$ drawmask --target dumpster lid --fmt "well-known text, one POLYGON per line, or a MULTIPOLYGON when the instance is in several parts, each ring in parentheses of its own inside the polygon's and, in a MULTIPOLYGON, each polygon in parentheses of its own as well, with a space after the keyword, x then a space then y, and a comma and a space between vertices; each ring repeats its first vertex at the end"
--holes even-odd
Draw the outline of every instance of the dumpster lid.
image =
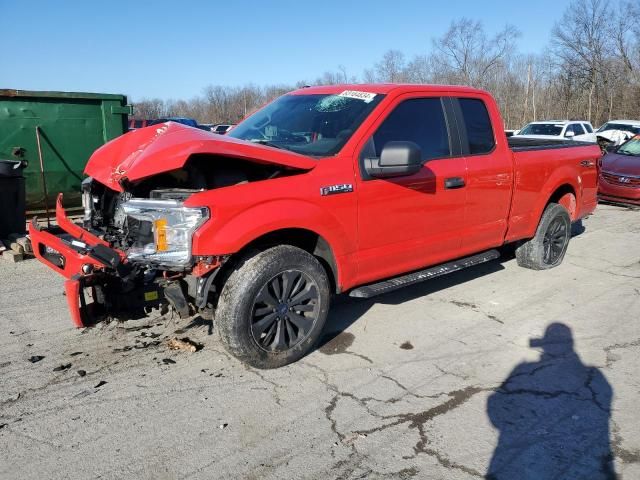
POLYGON ((126 100, 126 96, 122 94, 110 94, 100 93, 78 92, 48 91, 35 91, 12 89, 0 89, 0 97, 11 97, 34 98, 57 98, 99 100, 115 100, 119 101, 126 100))

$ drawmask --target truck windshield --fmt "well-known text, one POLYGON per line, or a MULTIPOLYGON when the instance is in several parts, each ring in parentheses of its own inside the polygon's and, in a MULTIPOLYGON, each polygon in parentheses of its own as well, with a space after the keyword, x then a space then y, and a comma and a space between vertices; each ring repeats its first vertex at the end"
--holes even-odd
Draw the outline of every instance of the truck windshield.
POLYGON ((228 135, 230 137, 268 145, 315 157, 336 155, 364 120, 379 103, 385 95, 354 91, 346 91, 338 94, 284 95, 246 119, 231 130, 228 135))
POLYGON ((564 125, 550 124, 545 123, 543 124, 529 124, 522 129, 519 133, 519 135, 548 135, 557 136, 561 134, 564 125))
POLYGON ((636 136, 631 139, 618 148, 616 153, 626 155, 636 156, 640 156, 640 136, 636 136))

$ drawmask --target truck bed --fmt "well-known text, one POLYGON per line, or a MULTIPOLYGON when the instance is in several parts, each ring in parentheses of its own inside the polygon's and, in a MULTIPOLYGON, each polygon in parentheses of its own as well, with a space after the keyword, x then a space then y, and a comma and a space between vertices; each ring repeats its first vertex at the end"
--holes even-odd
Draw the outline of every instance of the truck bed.
POLYGON ((563 148, 594 145, 593 143, 562 139, 554 140, 543 138, 543 139, 519 137, 520 136, 507 137, 509 147, 514 151, 524 151, 539 150, 563 148))

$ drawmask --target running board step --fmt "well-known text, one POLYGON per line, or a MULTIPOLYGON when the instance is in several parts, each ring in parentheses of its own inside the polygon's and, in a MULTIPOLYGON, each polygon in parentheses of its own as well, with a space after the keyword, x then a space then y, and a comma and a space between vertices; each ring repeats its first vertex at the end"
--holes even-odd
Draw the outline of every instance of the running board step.
POLYGON ((482 253, 467 257, 454 261, 445 263, 419 271, 375 283, 370 284, 356 288, 350 291, 349 296, 359 298, 369 298, 401 288, 437 277, 451 273, 496 259, 500 257, 498 250, 493 249, 482 253))

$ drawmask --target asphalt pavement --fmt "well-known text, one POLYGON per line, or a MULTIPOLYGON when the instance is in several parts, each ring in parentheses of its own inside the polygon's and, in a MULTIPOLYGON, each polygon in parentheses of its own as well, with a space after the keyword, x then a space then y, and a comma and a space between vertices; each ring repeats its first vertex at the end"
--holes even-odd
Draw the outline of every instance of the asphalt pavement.
POLYGON ((492 478, 579 479, 640 478, 640 417, 637 413, 640 385, 640 211, 602 205, 572 240, 564 263, 556 269, 538 272, 519 268, 513 258, 502 259, 369 300, 356 300, 342 295, 334 300, 322 346, 297 364, 265 372, 246 367, 226 353, 216 338, 214 323, 197 317, 183 321, 170 314, 140 321, 114 322, 83 330, 73 329, 67 310, 62 278, 33 259, 15 264, 0 262, 0 479, 123 479, 229 479, 455 479, 492 478), (200 346, 195 353, 167 348, 168 339, 186 337, 200 346))

